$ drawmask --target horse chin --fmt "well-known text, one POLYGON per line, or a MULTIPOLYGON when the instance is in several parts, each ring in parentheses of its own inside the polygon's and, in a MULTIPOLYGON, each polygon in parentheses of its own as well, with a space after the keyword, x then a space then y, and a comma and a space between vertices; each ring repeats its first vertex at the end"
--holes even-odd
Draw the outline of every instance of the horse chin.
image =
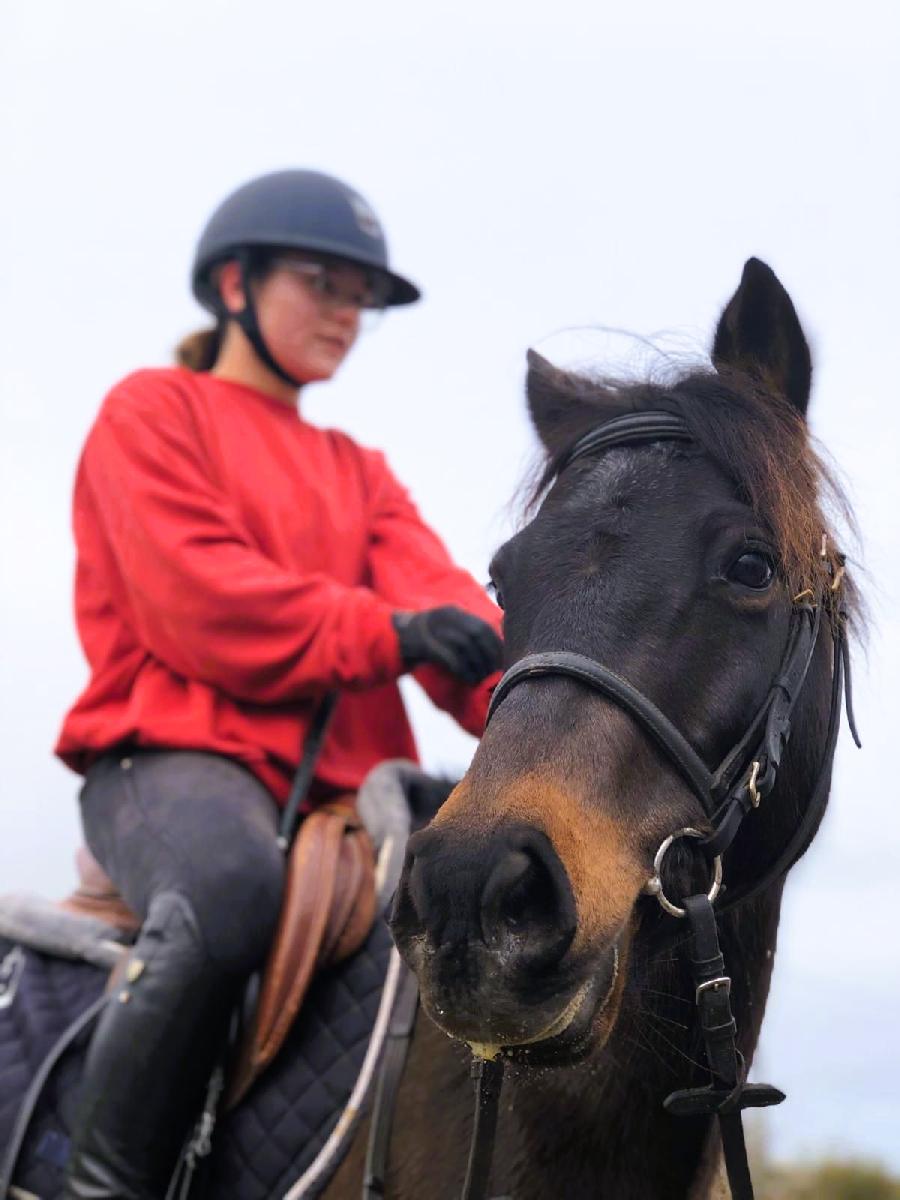
POLYGON ((626 972, 623 951, 615 945, 607 970, 591 978, 578 993, 578 1003, 570 1006, 563 1015, 566 1019, 539 1039, 526 1043, 502 1048, 504 1058, 521 1066, 532 1067, 566 1067, 582 1061, 600 1050, 607 1042, 616 1023, 622 1000, 626 972))

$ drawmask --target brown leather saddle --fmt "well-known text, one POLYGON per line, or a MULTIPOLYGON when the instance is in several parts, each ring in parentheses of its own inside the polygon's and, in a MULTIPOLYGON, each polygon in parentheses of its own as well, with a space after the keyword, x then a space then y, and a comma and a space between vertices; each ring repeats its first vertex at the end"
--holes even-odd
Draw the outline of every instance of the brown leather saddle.
POLYGON ((235 1105, 276 1055, 297 1016, 315 971, 350 957, 365 941, 375 917, 374 850, 369 836, 357 814, 355 794, 347 794, 318 807, 304 819, 291 847, 282 909, 276 933, 262 977, 259 1002, 239 1048, 227 1094, 227 1104, 235 1105))
MULTIPOLYGON (((281 916, 261 980, 258 1001, 232 1061, 226 1101, 230 1107, 237 1103, 275 1057, 298 1014, 315 971, 350 957, 365 941, 375 917, 374 847, 356 811, 356 795, 348 792, 316 808, 304 819, 290 851, 281 916)), ((76 855, 80 881, 77 890, 59 904, 63 910, 100 920, 129 936, 135 936, 141 921, 126 905, 115 886, 85 847, 76 855)), ((124 965, 113 970, 111 986, 118 985, 124 965)))

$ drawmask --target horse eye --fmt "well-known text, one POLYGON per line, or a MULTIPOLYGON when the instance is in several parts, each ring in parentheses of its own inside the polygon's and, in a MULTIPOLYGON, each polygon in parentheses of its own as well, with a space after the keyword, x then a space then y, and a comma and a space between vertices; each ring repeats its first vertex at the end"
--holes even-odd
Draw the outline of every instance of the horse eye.
POLYGON ((767 588, 771 583, 776 573, 772 559, 767 555, 759 551, 747 551, 735 560, 726 573, 729 580, 747 587, 759 590, 767 588))
POLYGON ((496 603, 501 610, 504 609, 504 605, 502 593, 493 578, 488 580, 486 586, 487 590, 492 594, 496 603))

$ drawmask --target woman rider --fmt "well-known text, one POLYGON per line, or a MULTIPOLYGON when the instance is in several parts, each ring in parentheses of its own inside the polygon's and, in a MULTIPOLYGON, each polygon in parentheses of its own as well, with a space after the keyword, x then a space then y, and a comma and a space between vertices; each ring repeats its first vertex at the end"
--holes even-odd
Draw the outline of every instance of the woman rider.
POLYGON ((313 714, 327 692, 341 694, 317 767, 312 802, 357 786, 379 760, 416 755, 396 680, 411 670, 433 700, 470 732, 480 734, 500 651, 498 611, 470 576, 455 566, 379 453, 304 420, 297 401, 305 384, 331 379, 355 341, 362 311, 414 302, 420 293, 390 269, 380 225, 364 199, 340 182, 317 172, 294 170, 264 176, 237 189, 212 216, 199 242, 192 274, 194 295, 216 316, 216 328, 183 343, 180 367, 138 371, 112 388, 86 441, 75 484, 76 618, 92 676, 65 721, 57 749, 65 762, 87 776, 80 800, 86 842, 142 922, 127 989, 104 1009, 90 1048, 64 1195, 71 1200, 158 1200, 200 1099, 223 1020, 244 978, 262 963, 278 918, 284 861, 276 843, 278 804, 285 799, 313 714))

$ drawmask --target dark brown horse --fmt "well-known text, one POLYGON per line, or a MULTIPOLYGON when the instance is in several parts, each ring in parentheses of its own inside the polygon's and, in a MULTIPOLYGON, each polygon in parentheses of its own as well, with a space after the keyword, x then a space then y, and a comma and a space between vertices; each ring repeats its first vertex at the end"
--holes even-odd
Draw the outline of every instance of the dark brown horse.
MULTIPOLYGON (((396 1118, 388 1187, 391 1200, 450 1200, 460 1194, 472 1114, 468 1045, 501 1048, 509 1061, 494 1159, 493 1194, 527 1200, 610 1198, 614 1200, 678 1200, 709 1195, 720 1152, 710 1117, 675 1119, 662 1110, 669 1091, 706 1082, 682 931, 645 892, 655 852, 666 835, 683 826, 709 827, 697 798, 640 725, 618 705, 569 678, 543 678, 521 684, 499 705, 466 775, 428 828, 412 839, 392 924, 400 951, 418 975, 427 1020, 420 1020, 396 1118)), ((742 736, 780 668, 795 597, 809 589, 819 597, 837 571, 836 546, 822 508, 829 478, 810 446, 805 417, 811 382, 810 354, 792 303, 768 266, 751 259, 715 333, 712 370, 695 370, 665 384, 619 385, 566 373, 531 354, 527 390, 531 417, 547 453, 536 516, 494 556, 492 576, 506 616, 507 665, 539 651, 573 651, 603 664, 634 686, 673 722, 707 764, 717 763, 742 736), (566 465, 567 452, 588 430, 618 415, 646 410, 680 414, 693 438, 602 450, 566 465)), ((747 817, 724 859, 725 889, 739 890, 765 874, 798 827, 820 771, 831 769, 826 747, 833 645, 826 618, 822 623, 775 791, 747 817)), ((720 937, 730 975, 740 1049, 749 1063, 757 1043, 774 959, 782 886, 782 878, 720 918, 720 937)), ((685 844, 666 885, 676 897, 707 888, 706 878, 685 844)), ((328 1195, 357 1195, 360 1156, 355 1150, 328 1195)))

